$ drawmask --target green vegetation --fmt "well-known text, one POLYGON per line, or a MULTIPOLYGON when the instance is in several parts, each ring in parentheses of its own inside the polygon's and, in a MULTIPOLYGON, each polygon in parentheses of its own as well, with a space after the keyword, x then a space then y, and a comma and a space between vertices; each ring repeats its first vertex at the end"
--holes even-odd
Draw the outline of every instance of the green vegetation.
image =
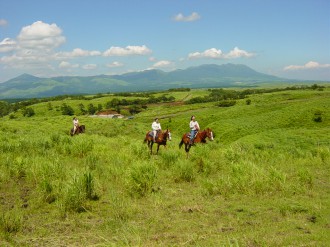
POLYGON ((323 87, 285 88, 278 90, 261 89, 240 97, 236 97, 247 90, 173 90, 148 94, 123 94, 54 98, 26 103, 20 102, 12 103, 0 102, 1 111, 0 128, 0 246, 271 246, 327 246, 330 241, 329 231, 330 199, 329 175, 330 169, 330 84, 323 87), (191 114, 196 116, 201 128, 211 128, 215 134, 215 141, 191 147, 189 159, 178 145, 183 134, 189 130, 188 125, 191 114), (155 116, 159 118, 163 129, 170 128, 173 140, 168 142, 167 148, 161 147, 158 155, 151 155, 143 140, 155 116), (135 114, 133 119, 114 119, 89 116, 91 110, 115 109, 119 104, 123 113, 130 114, 128 106, 137 107, 140 112, 135 114), (86 133, 70 137, 73 114, 79 116, 80 123, 86 125, 86 133), (190 99, 210 99, 192 105, 190 99), (228 107, 218 107, 225 102, 236 102, 228 107), (117 102, 134 102, 126 107, 117 102), (152 103, 149 98, 161 100, 152 103))

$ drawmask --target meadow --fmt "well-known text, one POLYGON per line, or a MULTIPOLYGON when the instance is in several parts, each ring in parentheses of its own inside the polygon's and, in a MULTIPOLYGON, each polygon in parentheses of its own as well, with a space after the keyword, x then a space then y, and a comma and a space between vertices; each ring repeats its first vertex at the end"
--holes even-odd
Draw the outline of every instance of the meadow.
POLYGON ((188 99, 208 95, 208 90, 200 89, 183 92, 165 92, 175 98, 175 102, 150 105, 131 119, 115 119, 84 115, 78 115, 80 123, 86 125, 86 133, 70 137, 69 132, 72 126, 72 116, 62 115, 59 109, 64 102, 78 111, 78 104, 104 104, 115 96, 109 95, 88 101, 72 99, 51 102, 52 108, 46 101, 31 106, 36 114, 31 117, 24 117, 20 111, 0 119, 0 246, 329 246, 330 240, 330 84, 323 90, 294 90, 248 95, 248 99, 241 99, 232 107, 220 107, 214 102, 195 104, 183 104, 188 99), (183 134, 189 130, 190 115, 195 115, 202 129, 210 128, 214 131, 215 139, 192 147, 188 159, 183 148, 179 150, 179 143, 183 134), (171 129, 172 138, 165 149, 162 145, 158 155, 151 154, 143 140, 155 117, 159 118, 163 129, 171 129))

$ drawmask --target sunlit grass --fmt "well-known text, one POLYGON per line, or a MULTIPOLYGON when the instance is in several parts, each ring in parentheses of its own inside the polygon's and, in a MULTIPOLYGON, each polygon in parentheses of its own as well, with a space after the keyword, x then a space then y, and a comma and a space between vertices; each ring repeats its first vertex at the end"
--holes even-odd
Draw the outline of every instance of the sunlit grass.
MULTIPOLYGON (((36 115, 28 119, 18 114, 16 119, 2 118, 0 126, 0 208, 2 214, 0 218, 0 245, 35 245, 36 241, 43 246, 69 245, 82 246, 98 245, 103 246, 266 246, 325 246, 329 239, 327 231, 330 200, 328 181, 330 158, 329 114, 328 103, 329 91, 289 91, 277 93, 250 96, 251 105, 246 105, 244 100, 240 101, 233 107, 221 108, 212 103, 174 106, 154 105, 130 120, 118 119, 104 119, 87 116, 79 116, 80 123, 86 125, 86 133, 71 138, 69 131, 72 126, 72 117, 53 114, 47 108, 47 104, 32 106, 36 111, 36 115), (191 148, 189 157, 178 147, 182 134, 190 130, 188 125, 191 114, 195 114, 202 129, 209 127, 215 132, 215 140, 204 145, 196 145, 191 148), (158 155, 151 155, 143 140, 150 127, 152 120, 156 116, 160 118, 163 129, 171 129, 172 141, 168 141, 167 148, 161 147, 158 155), (322 110, 323 122, 313 122, 314 110, 322 110)), ((205 91, 174 93, 175 98, 183 99, 185 94, 204 95, 205 91)), ((71 106, 80 103, 67 101, 71 106)))

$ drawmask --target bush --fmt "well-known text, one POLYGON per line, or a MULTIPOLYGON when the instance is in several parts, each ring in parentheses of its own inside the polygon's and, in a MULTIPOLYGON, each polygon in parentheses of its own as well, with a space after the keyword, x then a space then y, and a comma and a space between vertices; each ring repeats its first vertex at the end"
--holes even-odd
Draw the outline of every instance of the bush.
POLYGON ((152 191, 153 186, 156 179, 157 171, 156 167, 153 166, 148 164, 145 164, 141 165, 134 166, 130 174, 131 193, 132 191, 133 195, 135 193, 139 196, 141 197, 152 191))
POLYGON ((237 103, 236 102, 235 100, 223 100, 225 101, 221 101, 221 102, 217 104, 217 106, 222 107, 228 107, 233 106, 237 103))
POLYGON ((3 212, 0 217, 0 228, 3 232, 8 233, 15 233, 19 231, 22 226, 23 222, 23 220, 22 213, 18 211, 15 207, 13 210, 7 212, 3 212))
POLYGON ((314 113, 313 121, 314 119, 314 122, 322 122, 322 112, 318 110, 314 113))
POLYGON ((74 115, 74 111, 72 107, 67 105, 66 103, 63 103, 61 107, 62 116, 63 115, 67 115, 71 116, 74 115))
POLYGON ((22 113, 24 117, 32 117, 34 114, 35 116, 35 114, 34 110, 30 107, 22 109, 22 113))

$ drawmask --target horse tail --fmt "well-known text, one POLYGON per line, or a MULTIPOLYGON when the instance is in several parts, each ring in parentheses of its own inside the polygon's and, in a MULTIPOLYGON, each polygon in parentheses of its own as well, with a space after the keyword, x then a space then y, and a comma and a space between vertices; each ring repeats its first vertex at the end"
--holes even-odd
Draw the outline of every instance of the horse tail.
POLYGON ((179 145, 179 148, 181 148, 184 142, 183 139, 183 137, 179 145))
POLYGON ((143 142, 144 143, 148 142, 147 141, 147 138, 145 138, 143 142))

